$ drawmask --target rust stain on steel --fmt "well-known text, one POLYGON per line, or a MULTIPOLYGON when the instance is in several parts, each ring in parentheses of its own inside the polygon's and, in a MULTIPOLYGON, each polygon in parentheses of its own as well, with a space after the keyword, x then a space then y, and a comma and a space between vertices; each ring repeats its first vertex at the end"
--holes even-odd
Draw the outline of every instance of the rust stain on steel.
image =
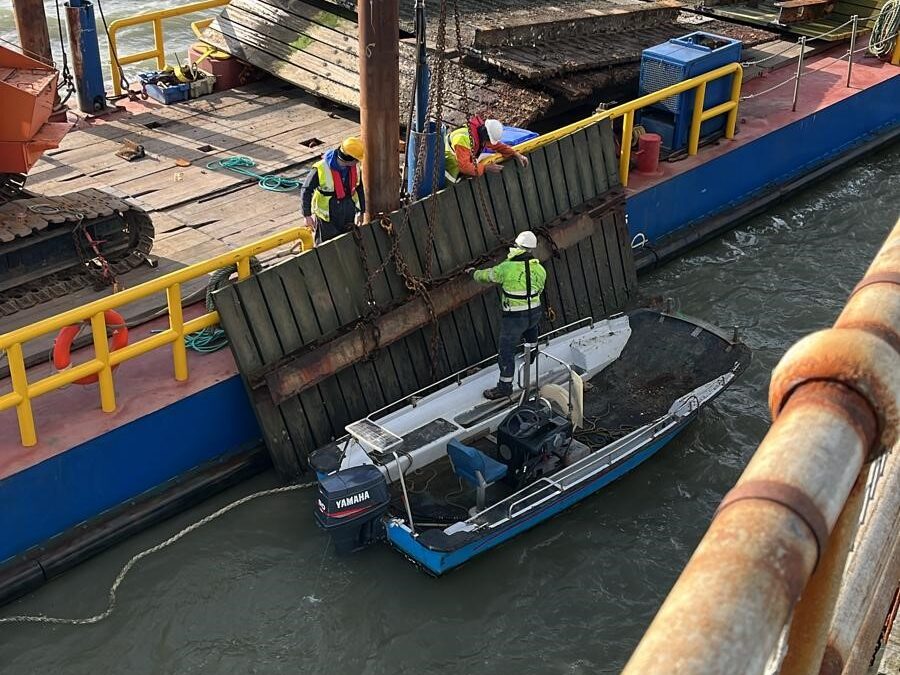
POLYGON ((883 272, 875 272, 865 275, 863 279, 855 286, 850 296, 851 299, 859 292, 870 285, 886 283, 900 286, 900 272, 887 270, 883 272))
MULTIPOLYGON (((276 363, 263 375, 262 380, 268 387, 273 403, 277 405, 365 358, 370 351, 367 331, 363 328, 353 330, 325 344, 298 355, 289 356, 276 363)), ((431 315, 424 299, 418 297, 376 318, 374 324, 379 336, 379 347, 384 347, 431 323, 431 315)), ((432 289, 430 294, 436 318, 447 314, 489 290, 491 286, 477 283, 469 275, 460 275, 432 289)), ((591 211, 573 216, 548 229, 550 236, 559 249, 570 248, 591 235, 600 223, 591 216, 609 208, 607 204, 591 211)), ((539 238, 538 259, 547 260, 552 254, 546 243, 539 238)))
POLYGON ((868 445, 871 456, 876 456, 897 442, 900 399, 900 354, 893 350, 887 342, 864 330, 839 328, 816 332, 802 339, 789 349, 773 372, 769 395, 769 404, 773 419, 777 417, 789 399, 799 387, 808 382, 823 381, 839 383, 861 395, 878 420, 878 434, 871 437, 868 445))
POLYGON ((766 480, 751 480, 740 484, 727 493, 716 511, 716 516, 730 506, 743 500, 764 500, 778 504, 788 509, 804 522, 814 536, 817 544, 817 564, 827 544, 829 532, 828 524, 821 511, 809 496, 795 486, 776 481, 766 480))

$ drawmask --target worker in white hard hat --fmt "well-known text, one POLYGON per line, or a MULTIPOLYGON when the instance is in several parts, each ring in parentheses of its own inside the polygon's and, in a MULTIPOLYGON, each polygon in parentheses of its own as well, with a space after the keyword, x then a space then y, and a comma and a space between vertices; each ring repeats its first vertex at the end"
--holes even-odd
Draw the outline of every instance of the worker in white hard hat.
POLYGON ((480 270, 471 269, 474 279, 481 283, 492 283, 501 285, 501 302, 502 308, 498 355, 500 374, 497 386, 483 392, 484 397, 491 400, 512 396, 515 364, 515 350, 523 337, 527 355, 537 344, 539 326, 542 316, 541 295, 545 286, 547 274, 545 268, 534 256, 538 240, 532 231, 523 231, 516 237, 514 246, 510 248, 507 259, 492 268, 480 270))
POLYGON ((506 159, 515 158, 523 167, 528 165, 528 158, 501 141, 503 133, 503 124, 495 119, 484 120, 476 116, 471 118, 466 126, 456 129, 447 135, 445 147, 445 172, 452 181, 458 180, 460 174, 473 177, 479 176, 486 172, 500 172, 504 167, 499 163, 482 164, 478 162, 479 155, 485 150, 490 150, 499 154, 506 159))

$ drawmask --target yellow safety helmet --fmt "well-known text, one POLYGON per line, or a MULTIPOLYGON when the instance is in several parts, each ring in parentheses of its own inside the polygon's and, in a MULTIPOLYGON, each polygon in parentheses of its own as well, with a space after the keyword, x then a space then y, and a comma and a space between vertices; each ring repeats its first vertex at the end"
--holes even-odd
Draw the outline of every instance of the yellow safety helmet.
POLYGON ((356 137, 347 137, 341 144, 339 149, 341 153, 358 161, 362 161, 365 154, 364 146, 360 138, 356 137))

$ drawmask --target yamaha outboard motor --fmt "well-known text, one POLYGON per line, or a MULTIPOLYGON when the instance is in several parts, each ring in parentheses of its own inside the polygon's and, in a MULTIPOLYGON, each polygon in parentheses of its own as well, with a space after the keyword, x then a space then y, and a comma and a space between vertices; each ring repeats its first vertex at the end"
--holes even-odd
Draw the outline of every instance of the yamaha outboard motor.
POLYGON ((384 525, 381 518, 387 510, 390 499, 388 484, 379 470, 373 465, 364 465, 343 470, 321 477, 319 481, 319 497, 316 512, 317 523, 330 534, 338 553, 350 553, 384 537, 384 525))
POLYGON ((509 467, 505 480, 515 488, 520 488, 532 480, 555 470, 566 453, 572 441, 573 425, 567 418, 554 412, 549 406, 540 401, 530 401, 512 410, 501 423, 497 431, 497 442, 498 458, 509 467))

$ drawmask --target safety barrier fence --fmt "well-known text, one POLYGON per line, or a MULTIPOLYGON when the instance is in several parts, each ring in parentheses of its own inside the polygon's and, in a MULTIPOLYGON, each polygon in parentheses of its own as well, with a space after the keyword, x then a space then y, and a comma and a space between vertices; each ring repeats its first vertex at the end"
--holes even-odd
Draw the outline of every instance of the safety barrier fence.
MULTIPOLYGON (((634 128, 635 114, 642 109, 683 93, 693 91, 695 95, 688 141, 688 154, 692 156, 697 154, 699 146, 701 123, 726 113, 725 138, 732 139, 735 133, 743 72, 740 63, 733 63, 646 95, 621 105, 598 112, 591 116, 516 146, 519 152, 526 153, 570 135, 605 119, 623 118, 622 139, 630 139, 634 128), (706 110, 705 97, 708 83, 728 76, 732 77, 730 100, 706 110)), ((631 156, 631 144, 623 141, 619 161, 619 174, 622 185, 627 187, 631 156)), ((486 161, 498 161, 496 155, 486 161)))
MULTIPOLYGON (((865 612, 838 602, 838 592, 850 546, 859 525, 869 464, 891 447, 896 451, 900 427, 900 222, 896 225, 831 329, 805 337, 790 349, 773 372, 768 400, 774 422, 736 485, 724 498, 707 532, 624 669, 625 675, 662 672, 672 673, 762 673, 771 659, 777 664, 782 655, 776 649, 783 634, 786 647, 780 674, 822 673, 827 675, 862 671, 844 669, 854 662, 847 634, 864 636, 866 628, 845 625, 828 639, 833 621, 863 621, 865 612)), ((868 563, 896 560, 886 548, 896 548, 896 536, 881 534, 882 552, 867 551, 868 563)), ((896 514, 873 515, 867 527, 896 530, 896 514)), ((866 573, 873 587, 879 585, 879 578, 891 576, 885 562, 866 573)), ((896 486, 896 461, 886 463, 885 485, 896 486)), ((888 597, 896 584, 896 575, 886 583, 888 597)), ((856 652, 875 646, 855 644, 856 652)))
POLYGON ((157 66, 160 70, 166 66, 164 20, 222 6, 229 4, 230 0, 201 0, 195 2, 118 19, 108 25, 109 55, 114 92, 117 97, 122 92, 120 73, 123 66, 156 58, 157 66), (118 32, 125 28, 141 25, 152 22, 154 34, 154 48, 133 54, 121 55, 118 49, 118 32))
POLYGON ((251 276, 251 257, 283 245, 300 241, 305 251, 313 245, 310 231, 303 227, 295 227, 210 259, 184 268, 74 309, 7 333, 0 336, 0 351, 5 351, 8 361, 12 391, 0 397, 0 411, 16 407, 22 445, 29 447, 38 443, 31 402, 34 398, 71 384, 85 377, 97 375, 102 410, 109 413, 117 409, 112 371, 119 364, 167 345, 172 344, 175 380, 182 381, 188 380, 187 350, 184 340, 185 335, 219 324, 219 312, 211 311, 187 322, 183 319, 181 285, 219 269, 235 265, 240 279, 251 276), (93 340, 94 358, 33 382, 28 379, 23 349, 25 342, 82 322, 89 322, 93 340), (168 329, 114 351, 109 350, 105 312, 161 292, 165 292, 169 322, 168 329))

